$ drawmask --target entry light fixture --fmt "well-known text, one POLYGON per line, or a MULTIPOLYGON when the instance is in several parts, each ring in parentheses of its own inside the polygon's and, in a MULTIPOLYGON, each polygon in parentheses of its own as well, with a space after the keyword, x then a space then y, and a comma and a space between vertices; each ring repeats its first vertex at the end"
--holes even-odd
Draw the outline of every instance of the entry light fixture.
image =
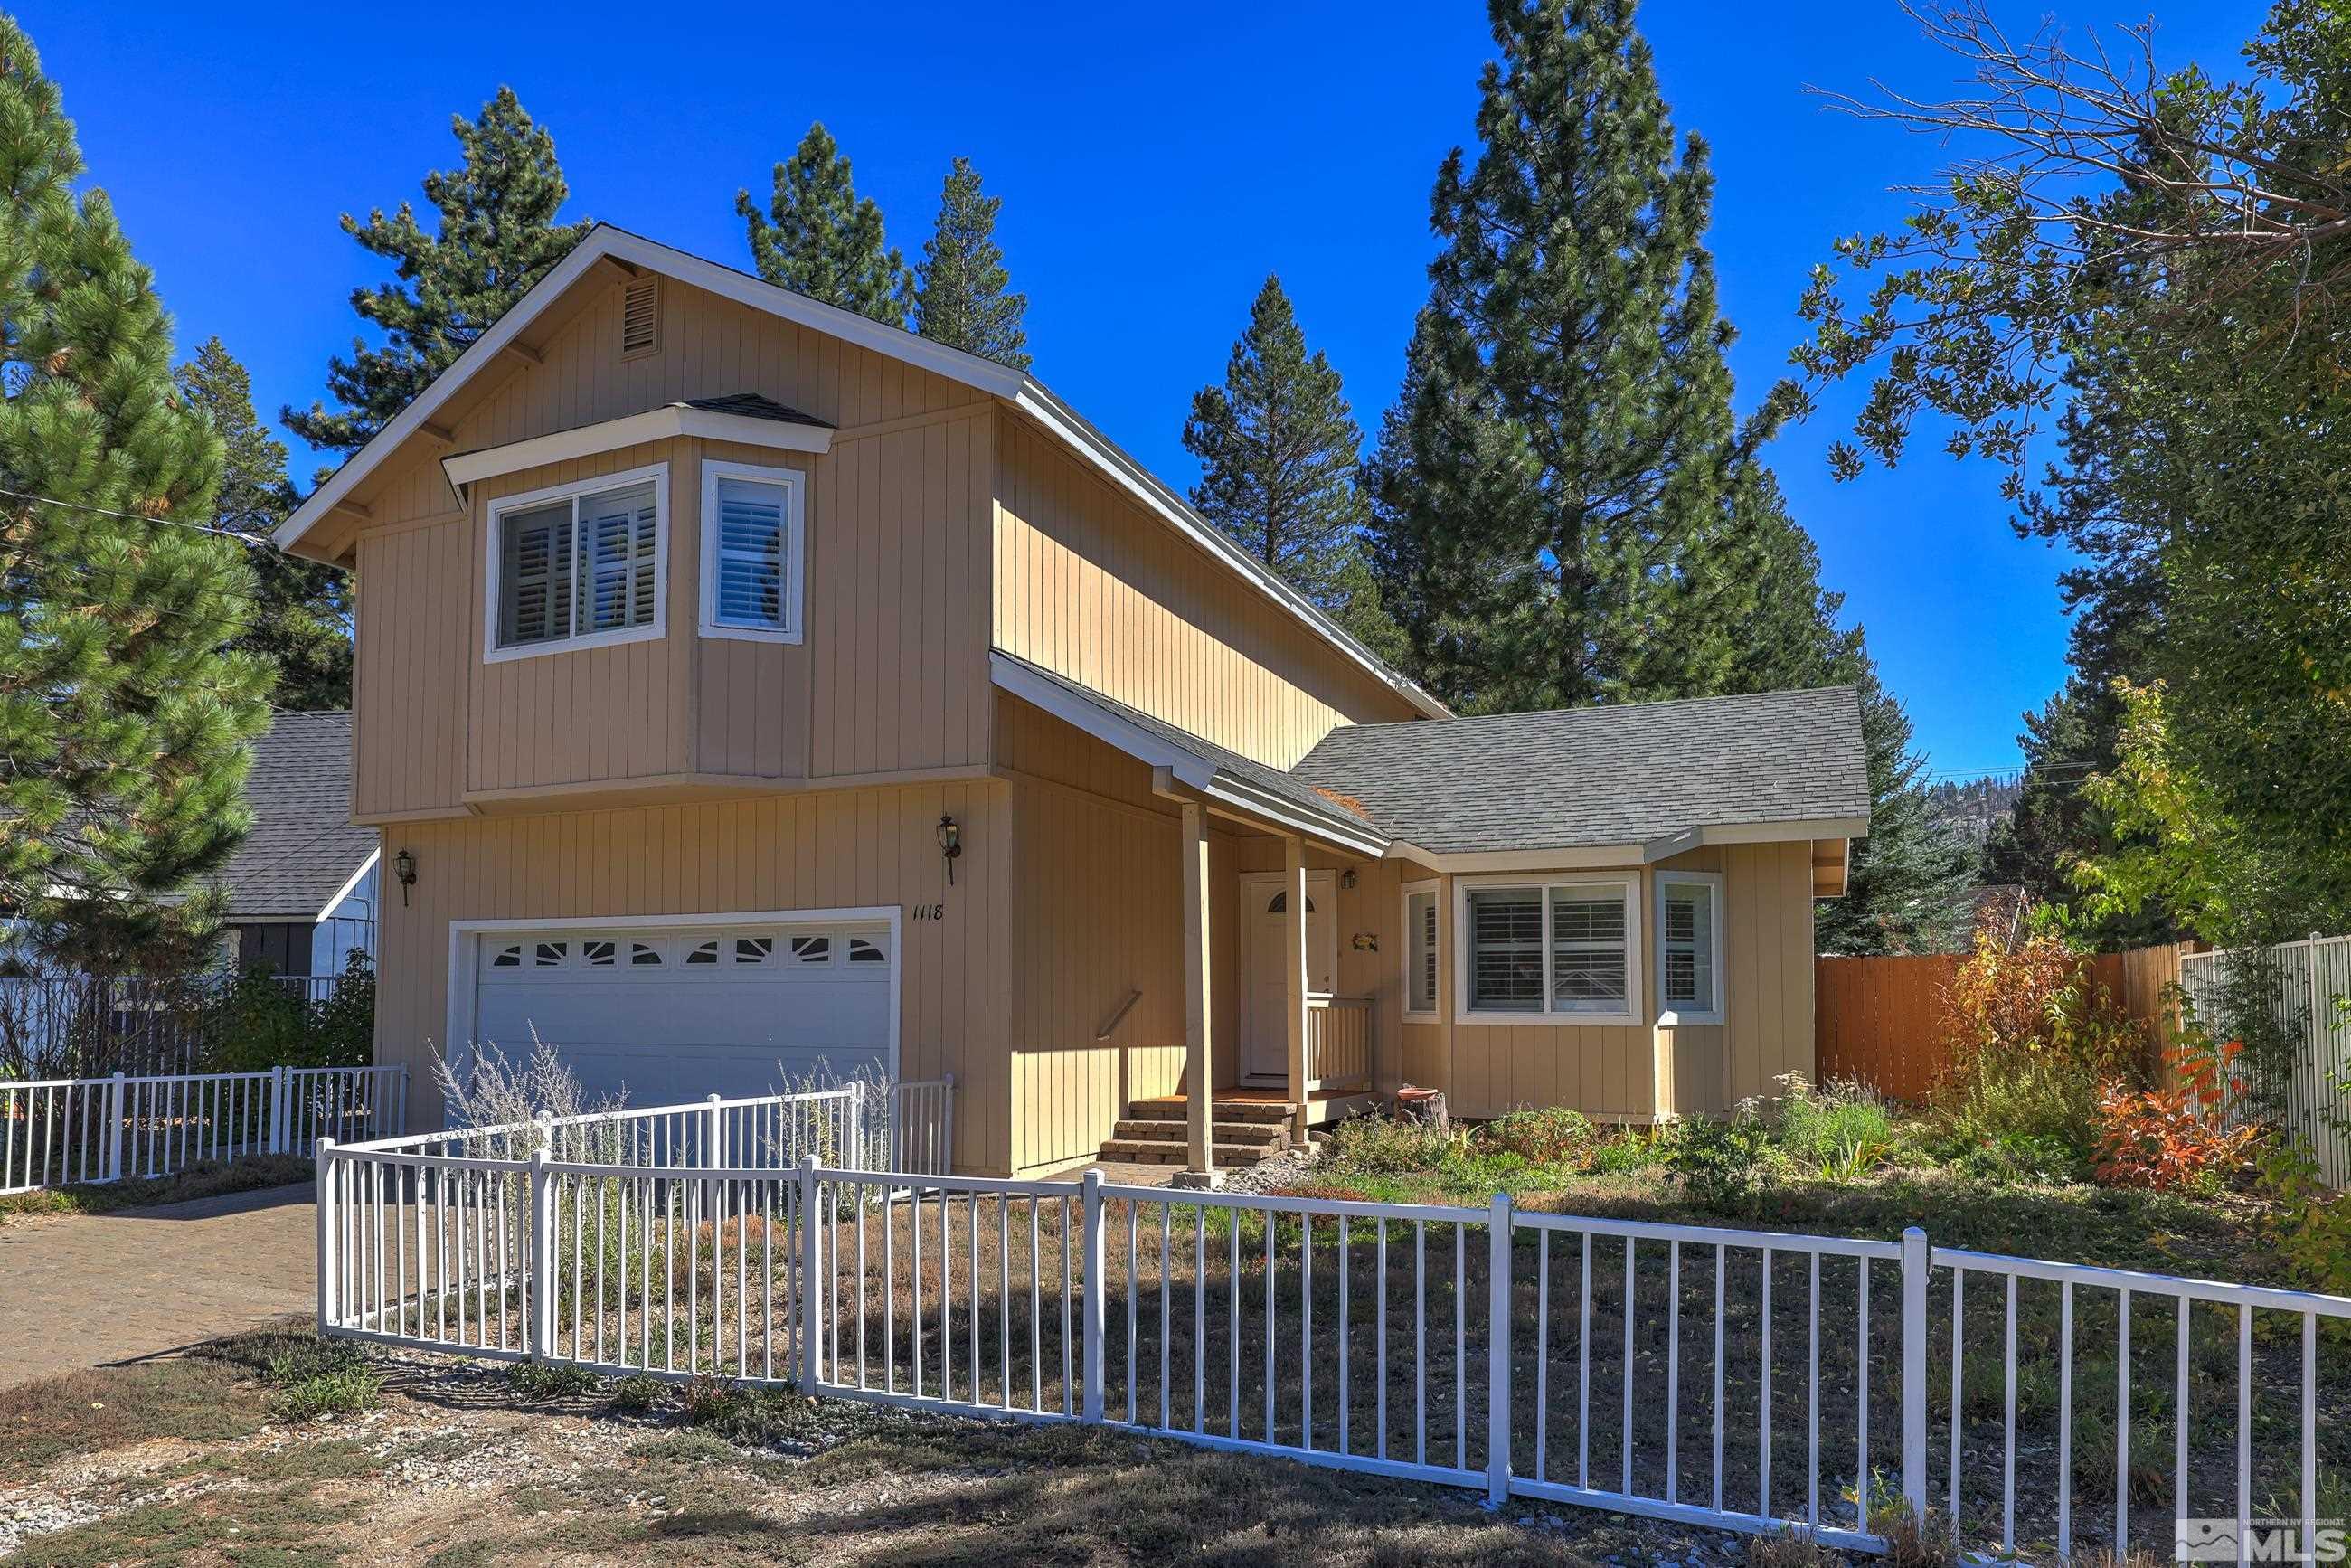
POLYGON ((409 890, 414 884, 417 875, 417 863, 413 852, 403 847, 395 854, 394 864, 395 877, 402 889, 403 908, 409 904, 409 890))
POLYGON ((962 852, 959 826, 951 815, 943 815, 935 830, 935 836, 946 865, 946 879, 949 885, 955 885, 955 862, 962 852))

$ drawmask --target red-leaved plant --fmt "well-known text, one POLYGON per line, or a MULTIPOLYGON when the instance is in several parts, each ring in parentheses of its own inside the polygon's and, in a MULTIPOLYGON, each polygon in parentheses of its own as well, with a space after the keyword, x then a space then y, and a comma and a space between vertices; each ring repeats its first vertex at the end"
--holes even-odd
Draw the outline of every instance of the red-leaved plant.
POLYGON ((2244 1095, 2247 1085, 2232 1070, 2243 1049, 2241 1040, 2211 1043, 2191 1034, 2186 1044, 2165 1053, 2175 1078, 2171 1088, 2134 1092, 2118 1079, 2106 1083, 2099 1094, 2095 1177, 2101 1184, 2169 1191, 2190 1187, 2242 1162, 2260 1134, 2254 1126, 2227 1127, 2224 1113, 2227 1103, 2244 1095))

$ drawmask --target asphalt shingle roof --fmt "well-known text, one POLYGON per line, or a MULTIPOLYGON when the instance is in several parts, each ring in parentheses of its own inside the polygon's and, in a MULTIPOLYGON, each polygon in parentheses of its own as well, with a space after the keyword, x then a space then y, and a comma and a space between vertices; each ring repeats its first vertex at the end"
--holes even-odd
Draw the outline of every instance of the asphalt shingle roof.
POLYGON ((377 831, 350 824, 353 727, 350 712, 278 713, 268 731, 256 739, 245 792, 255 819, 250 833, 219 876, 229 891, 229 918, 239 921, 312 918, 378 846, 377 831))
POLYGON ((1144 730, 1168 746, 1189 754, 1214 768, 1308 810, 1329 816, 1361 830, 1369 821, 1294 775, 1251 759, 1036 664, 998 650, 997 654, 1113 716, 1144 730))
POLYGON ((1635 844, 1706 825, 1867 817, 1871 804, 1857 693, 1850 686, 1805 691, 1341 727, 1326 736, 1288 777, 1361 800, 1381 831, 1436 853, 1635 844))
POLYGON ((754 392, 737 393, 684 400, 684 406, 704 411, 828 429, 838 428, 828 422, 754 392))

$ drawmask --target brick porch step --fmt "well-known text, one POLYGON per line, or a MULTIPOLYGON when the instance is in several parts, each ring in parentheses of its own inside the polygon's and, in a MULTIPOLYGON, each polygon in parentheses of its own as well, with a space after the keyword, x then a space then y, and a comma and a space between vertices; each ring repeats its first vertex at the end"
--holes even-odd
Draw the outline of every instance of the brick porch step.
MULTIPOLYGON (((1188 1124, 1182 1120, 1129 1119, 1117 1122, 1113 1136, 1123 1141, 1155 1141, 1183 1144, 1188 1136, 1188 1124)), ((1218 1118, 1212 1122, 1212 1135, 1216 1142, 1254 1145, 1282 1143, 1286 1132, 1279 1123, 1236 1123, 1218 1118)))
MULTIPOLYGON (((1129 1140, 1113 1138, 1103 1145, 1100 1155, 1102 1160, 1134 1164, 1182 1166, 1186 1163, 1187 1152, 1185 1143, 1156 1140, 1129 1140)), ((1286 1145, 1276 1144, 1237 1145, 1219 1143, 1214 1146, 1214 1159, 1220 1168, 1259 1165, 1285 1152, 1286 1145)))
MULTIPOLYGON (((1296 1114, 1299 1106, 1294 1103, 1249 1099, 1216 1099, 1211 1102, 1212 1120, 1217 1124, 1284 1122, 1296 1114)), ((1180 1098, 1159 1098, 1131 1102, 1127 1113, 1129 1120, 1172 1121, 1183 1123, 1187 1115, 1187 1103, 1180 1098)))

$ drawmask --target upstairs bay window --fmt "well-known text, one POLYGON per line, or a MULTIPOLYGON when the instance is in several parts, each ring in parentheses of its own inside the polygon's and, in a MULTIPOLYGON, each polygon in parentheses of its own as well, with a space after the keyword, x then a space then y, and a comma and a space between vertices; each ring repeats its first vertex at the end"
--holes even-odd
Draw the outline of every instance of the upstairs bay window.
POLYGON ((1634 878, 1581 877, 1464 885, 1461 896, 1460 1015, 1468 1021, 1634 1022, 1638 1015, 1637 977, 1638 918, 1634 878))
POLYGON ((655 467, 502 498, 491 506, 487 657, 492 661, 661 636, 664 630, 666 540, 665 467, 655 467))
POLYGON ((796 470, 711 461, 703 467, 701 630, 705 636, 794 643, 801 640, 801 591, 803 553, 802 476, 796 470))

